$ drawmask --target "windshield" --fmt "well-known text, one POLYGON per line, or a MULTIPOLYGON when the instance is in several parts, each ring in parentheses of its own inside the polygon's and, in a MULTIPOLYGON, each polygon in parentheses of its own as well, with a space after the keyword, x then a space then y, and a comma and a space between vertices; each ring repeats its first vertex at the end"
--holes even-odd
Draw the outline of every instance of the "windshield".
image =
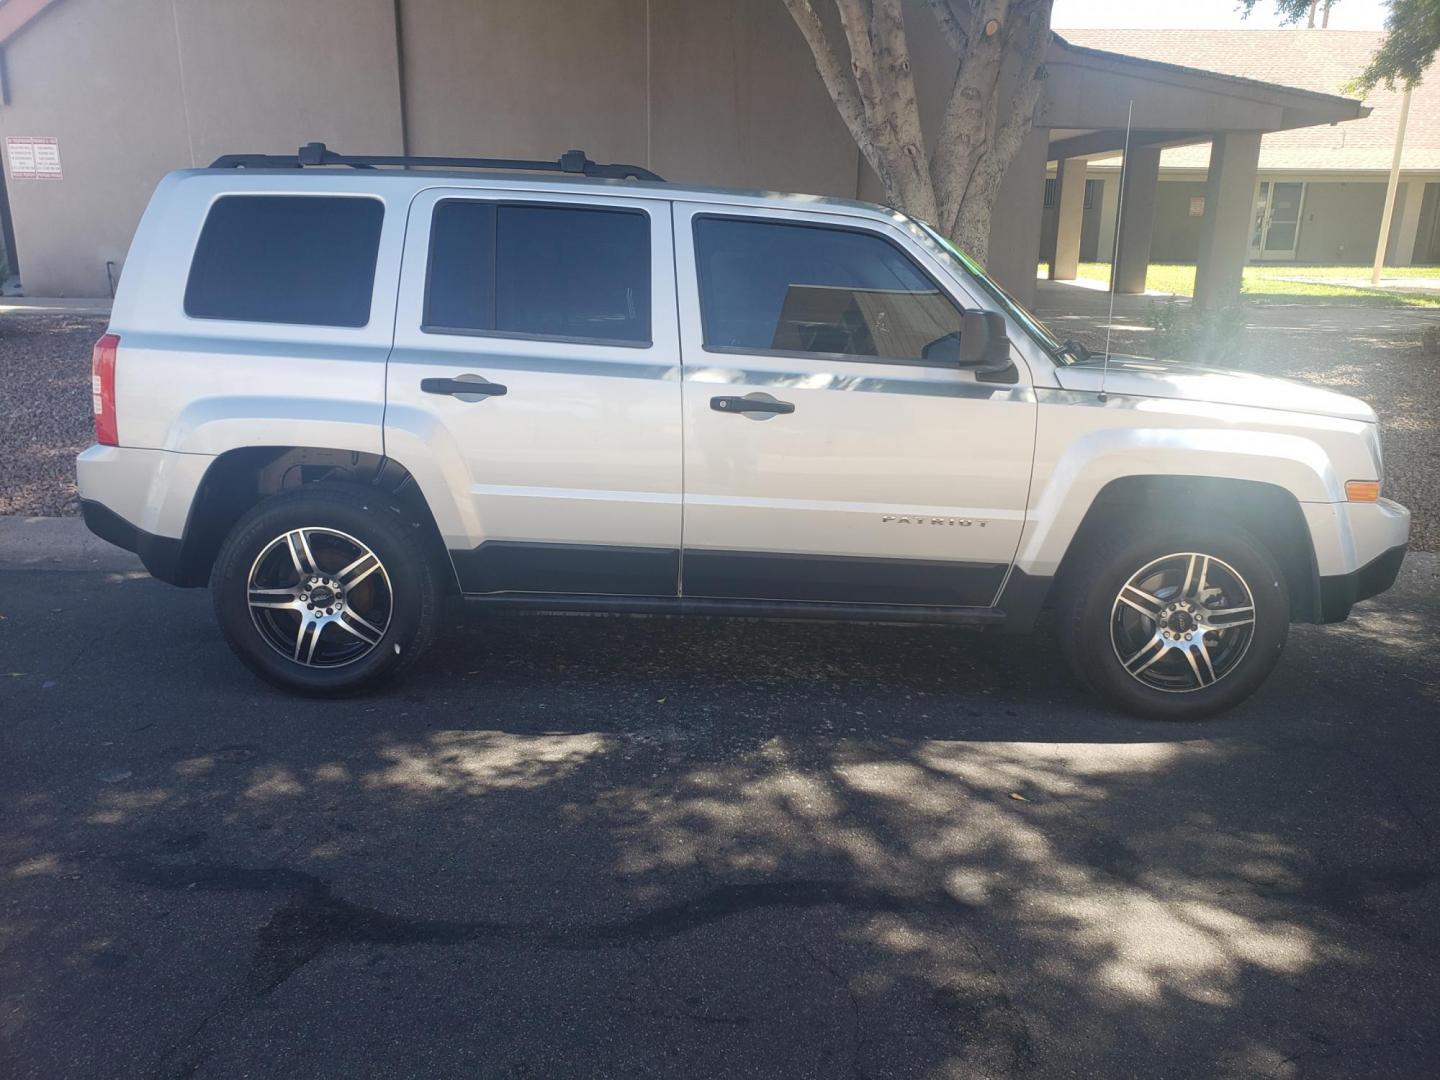
POLYGON ((1053 355, 1063 362, 1068 362, 1062 352, 1065 347, 1039 320, 1001 286, 988 277, 972 259, 927 223, 918 219, 912 219, 948 255, 1009 315, 1018 322, 1053 355))

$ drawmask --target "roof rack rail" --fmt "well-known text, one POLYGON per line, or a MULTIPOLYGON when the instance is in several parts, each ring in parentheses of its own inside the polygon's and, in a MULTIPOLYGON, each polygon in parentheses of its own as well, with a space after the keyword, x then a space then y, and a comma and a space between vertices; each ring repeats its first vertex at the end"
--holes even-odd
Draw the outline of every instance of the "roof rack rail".
POLYGON ((553 161, 488 158, 410 156, 348 156, 329 150, 324 143, 312 142, 300 148, 296 155, 238 154, 222 155, 209 168, 281 169, 314 166, 337 165, 360 169, 373 169, 379 167, 425 167, 552 172, 611 179, 633 179, 663 183, 663 178, 648 169, 628 164, 600 164, 589 159, 583 150, 571 149, 553 161))

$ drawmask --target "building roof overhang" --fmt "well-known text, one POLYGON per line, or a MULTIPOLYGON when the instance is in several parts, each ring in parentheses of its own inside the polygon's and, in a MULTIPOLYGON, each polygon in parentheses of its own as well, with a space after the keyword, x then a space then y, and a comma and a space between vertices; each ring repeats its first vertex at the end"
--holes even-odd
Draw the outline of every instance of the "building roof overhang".
POLYGON ((1127 117, 1133 107, 1132 145, 1173 146, 1207 142, 1223 132, 1273 132, 1364 118, 1371 111, 1359 100, 1075 45, 1056 35, 1045 60, 1048 88, 1036 120, 1052 131, 1049 159, 1111 155, 1123 147, 1127 117))

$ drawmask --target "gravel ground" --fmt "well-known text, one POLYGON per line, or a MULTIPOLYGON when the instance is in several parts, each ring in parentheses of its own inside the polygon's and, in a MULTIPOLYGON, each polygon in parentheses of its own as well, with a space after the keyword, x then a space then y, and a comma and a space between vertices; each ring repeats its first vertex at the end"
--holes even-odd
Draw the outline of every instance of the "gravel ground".
POLYGON ((104 331, 106 320, 102 317, 68 315, 8 313, 0 317, 0 514, 52 516, 78 514, 79 508, 74 479, 74 456, 93 441, 89 372, 91 346, 104 331))
MULTIPOLYGON (((1283 375, 1357 396, 1370 402, 1382 418, 1387 458, 1386 494, 1409 506, 1415 518, 1411 545, 1418 550, 1440 550, 1440 356, 1426 353, 1419 342, 1423 327, 1440 323, 1440 316, 1403 310, 1314 305, 1256 305, 1247 312, 1248 329, 1239 355, 1224 365, 1267 374, 1283 375)), ((73 456, 91 442, 89 348, 104 329, 104 318, 49 314, 6 314, 0 324, 0 514, 52 516, 78 514, 73 456)), ((1069 288, 1061 292, 1051 288, 1044 289, 1037 307, 1060 334, 1076 336, 1096 348, 1103 347, 1104 294, 1069 288)), ((1146 352, 1142 300, 1121 297, 1112 343, 1116 351, 1146 352)))

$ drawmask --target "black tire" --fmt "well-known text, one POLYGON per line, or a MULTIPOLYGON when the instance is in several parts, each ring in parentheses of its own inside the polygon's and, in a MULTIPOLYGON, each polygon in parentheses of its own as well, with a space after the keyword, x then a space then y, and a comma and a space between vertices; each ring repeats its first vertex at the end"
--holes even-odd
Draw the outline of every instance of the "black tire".
MULTIPOLYGON (((1278 661, 1289 631, 1290 604, 1285 577, 1266 547, 1241 527, 1181 519, 1152 534, 1129 537, 1116 530, 1094 538, 1075 554, 1058 598, 1056 627, 1062 651, 1076 676, 1091 690, 1124 711, 1150 719, 1181 721, 1198 720, 1233 707, 1258 689, 1278 661), (1124 667, 1120 643, 1112 634, 1112 621, 1120 611, 1116 599, 1134 576, 1153 566, 1178 565, 1161 562, 1176 553, 1199 553, 1220 561, 1220 575, 1232 570, 1242 578, 1253 600, 1253 624, 1245 647, 1225 669, 1201 661, 1216 680, 1204 686, 1198 672, 1194 689, 1163 689, 1148 685, 1124 667)), ((1167 678, 1163 671, 1185 672, 1177 636, 1175 653, 1163 655, 1148 678, 1167 678)), ((1154 627, 1159 638, 1170 625, 1164 620, 1146 620, 1122 612, 1135 626, 1154 627)), ((1198 634, 1205 641, 1245 640, 1198 634)), ((1140 667, 1155 654, 1145 652, 1134 665, 1140 667)), ((1157 653, 1170 642, 1156 642, 1157 653)))
MULTIPOLYGON (((319 483, 269 497, 246 513, 228 535, 215 561, 210 582, 214 610, 224 637, 241 660, 259 676, 294 693, 315 696, 343 696, 373 689, 414 663, 432 643, 439 625, 443 592, 440 576, 420 526, 386 494, 360 485, 319 483), (368 586, 389 593, 383 610, 387 620, 374 644, 362 639, 358 644, 342 628, 322 627, 316 638, 328 650, 369 647, 356 658, 327 667, 309 666, 281 653, 265 632, 276 638, 293 612, 260 613, 253 619, 249 601, 250 577, 262 554, 271 548, 276 539, 299 529, 316 530, 319 541, 334 540, 337 533, 365 545, 383 567, 383 575, 371 575, 383 584, 368 586)), ((298 629, 305 614, 296 610, 293 625, 298 629)), ((318 563, 326 562, 323 548, 313 556, 318 563)), ((340 569, 332 565, 321 568, 331 573, 340 569)))

